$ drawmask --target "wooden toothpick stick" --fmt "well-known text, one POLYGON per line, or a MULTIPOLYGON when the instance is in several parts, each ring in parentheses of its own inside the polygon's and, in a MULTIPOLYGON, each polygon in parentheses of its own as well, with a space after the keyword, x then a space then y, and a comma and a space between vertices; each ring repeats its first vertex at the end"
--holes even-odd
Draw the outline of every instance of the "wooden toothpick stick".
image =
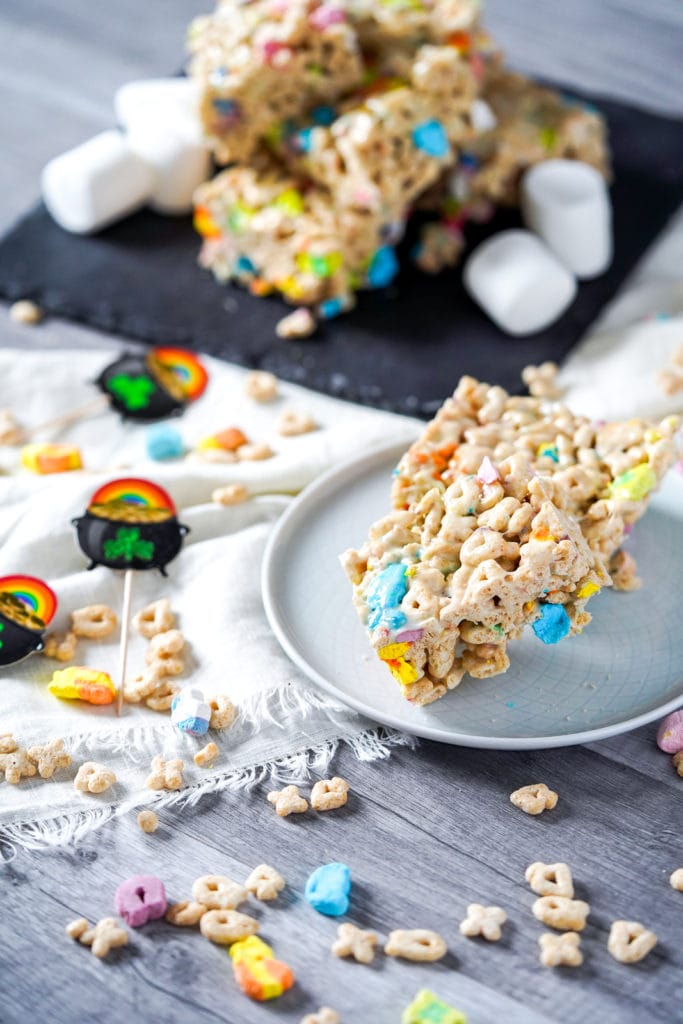
POLYGON ((127 569, 124 575, 124 587, 121 620, 121 636, 119 654, 119 669, 118 674, 119 686, 117 696, 117 715, 120 716, 122 709, 124 686, 126 678, 126 669, 129 639, 130 619, 133 579, 133 570, 127 569))

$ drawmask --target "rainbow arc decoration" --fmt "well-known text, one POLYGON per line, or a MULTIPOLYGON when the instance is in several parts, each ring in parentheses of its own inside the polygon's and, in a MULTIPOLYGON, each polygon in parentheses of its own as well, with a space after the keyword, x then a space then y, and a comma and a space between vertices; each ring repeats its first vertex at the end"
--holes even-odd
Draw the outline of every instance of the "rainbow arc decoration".
POLYGON ((0 578, 0 666, 10 665, 22 660, 30 654, 43 648, 43 633, 53 618, 57 607, 57 599, 51 588, 42 580, 32 576, 20 574, 14 574, 0 578))
POLYGON ((201 362, 194 353, 184 349, 172 347, 155 347, 151 353, 163 367, 174 374, 182 388, 188 401, 195 401, 204 391, 208 382, 208 374, 201 362))
POLYGON ((52 589, 43 581, 35 577, 26 575, 12 575, 0 578, 0 595, 8 594, 20 601, 26 606, 32 616, 40 620, 44 628, 49 624, 54 616, 57 606, 57 599, 52 589))
POLYGON ((174 516, 176 511, 175 506, 169 494, 160 486, 142 478, 120 478, 103 485, 93 494, 88 507, 99 505, 123 504, 141 508, 166 510, 174 516))

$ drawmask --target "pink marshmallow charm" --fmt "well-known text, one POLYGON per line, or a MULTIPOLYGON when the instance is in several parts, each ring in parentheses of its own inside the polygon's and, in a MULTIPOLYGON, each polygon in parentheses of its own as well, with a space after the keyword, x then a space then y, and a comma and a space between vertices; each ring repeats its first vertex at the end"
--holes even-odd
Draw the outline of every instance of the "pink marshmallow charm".
POLYGON ((161 880, 155 876, 140 875, 131 877, 123 882, 117 887, 114 898, 115 912, 131 927, 140 927, 149 921, 163 917, 167 908, 167 901, 164 886, 161 880))
POLYGON ((675 754, 683 750, 683 709, 670 713, 662 722, 658 728, 657 737, 657 745, 663 751, 670 754, 675 754))
POLYGON ((482 461, 477 473, 477 479, 481 482, 487 484, 491 484, 500 480, 500 475, 497 469, 488 456, 485 456, 482 461))
POLYGON ((308 21, 312 27, 322 31, 333 25, 343 23, 346 19, 346 14, 342 9, 329 5, 322 5, 314 10, 309 16, 308 21))

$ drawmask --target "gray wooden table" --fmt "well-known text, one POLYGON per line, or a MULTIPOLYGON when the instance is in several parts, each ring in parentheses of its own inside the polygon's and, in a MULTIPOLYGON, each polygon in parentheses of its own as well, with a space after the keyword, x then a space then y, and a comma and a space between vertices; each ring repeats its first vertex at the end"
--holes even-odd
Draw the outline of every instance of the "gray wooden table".
MULTIPOLYGON (((171 1024, 295 1022, 325 1002, 337 1008, 345 1024, 394 1024, 417 989, 428 986, 469 1014, 471 1024, 599 1021, 603 1024, 683 1022, 683 898, 666 883, 671 869, 683 865, 681 783, 654 744, 654 727, 593 746, 524 754, 470 751, 423 742, 414 750, 399 750, 386 762, 363 764, 342 750, 334 769, 350 781, 353 793, 346 809, 317 819, 278 820, 260 792, 208 796, 195 809, 163 813, 159 833, 144 836, 132 819, 119 820, 72 848, 32 854, 22 852, 0 867, 2 955, 0 959, 0 1021, 4 1024, 144 1021, 171 1024), (95 919, 107 912, 117 882, 134 873, 155 871, 165 879, 172 898, 186 897, 192 879, 202 873, 225 873, 239 879, 261 860, 275 864, 289 883, 278 903, 257 910, 263 935, 296 970, 298 986, 274 1004, 254 1005, 235 991, 228 954, 196 933, 156 923, 134 934, 132 944, 102 963, 63 937, 64 922, 81 915, 95 919), (348 862, 355 880, 350 919, 383 935, 395 927, 433 927, 446 937, 451 952, 440 965, 406 964, 379 955, 371 968, 336 960, 329 951, 336 924, 312 911, 301 897, 305 879, 314 866, 332 859, 348 862), (529 911, 533 898, 524 881, 524 869, 532 860, 566 860, 574 870, 578 897, 590 900, 592 911, 584 939, 585 964, 575 972, 547 971, 537 962, 539 926, 529 911), (643 964, 627 968, 614 962, 605 949, 610 922, 616 918, 639 919, 659 932, 660 944, 643 964), (501 904, 510 915, 503 940, 495 946, 458 936, 458 923, 470 901, 501 904), (530 819, 510 805, 507 794, 519 785, 543 780, 561 793, 554 813, 530 819)), ((83 0, 6 0, 0 5, 2 161, 0 165, 0 228, 5 227, 36 197, 40 166, 51 156, 110 124, 112 90, 128 78, 166 73, 180 64, 184 23, 205 6, 198 0, 119 0, 114 4, 93 4, 83 0)), ((674 0, 604 0, 599 4, 490 0, 488 21, 519 67, 669 112, 681 114, 680 43, 683 7, 674 0)), ((107 337, 53 321, 30 335, 32 345, 111 344, 107 337)), ((3 324, 3 343, 27 343, 27 330, 3 324)))

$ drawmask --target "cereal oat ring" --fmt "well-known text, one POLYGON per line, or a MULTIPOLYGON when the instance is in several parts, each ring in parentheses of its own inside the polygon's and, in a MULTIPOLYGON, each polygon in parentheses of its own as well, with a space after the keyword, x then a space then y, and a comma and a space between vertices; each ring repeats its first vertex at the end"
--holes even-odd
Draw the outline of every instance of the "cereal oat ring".
POLYGON ((510 794, 510 800, 514 805, 530 815, 537 815, 556 806, 558 799, 558 794, 548 788, 544 783, 522 787, 510 794))
POLYGON ((188 927, 196 925, 207 911, 207 907, 198 902, 185 900, 169 906, 164 917, 168 922, 176 926, 183 927, 188 927))
POLYGON ((311 794, 311 806, 317 811, 325 811, 339 808, 347 803, 349 784, 343 779, 338 776, 328 780, 319 780, 313 787, 311 794))
POLYGON ((15 751, 0 755, 0 771, 4 771, 6 782, 12 785, 18 784, 22 777, 33 777, 36 773, 37 769, 24 748, 16 747, 15 751))
POLYGON ((72 660, 75 656, 77 647, 77 637, 75 633, 71 631, 63 633, 53 633, 46 636, 42 653, 45 656, 64 662, 72 660))
POLYGON ((219 747, 212 741, 195 753, 193 760, 199 767, 211 767, 219 755, 219 747))
POLYGON ((82 944, 90 946, 92 954, 100 958, 106 957, 111 949, 125 945, 128 941, 128 933, 120 926, 115 918, 102 918, 96 925, 91 927, 86 919, 82 918, 72 922, 66 926, 66 933, 72 938, 77 940, 82 944))
POLYGON ((334 955, 340 958, 353 957, 358 963, 367 964, 374 960, 375 948, 378 942, 377 936, 373 931, 361 929, 349 923, 343 923, 338 927, 337 938, 331 948, 334 955))
POLYGON ((531 908, 535 917, 550 927, 565 931, 583 931, 590 910, 590 906, 586 901, 574 900, 560 896, 544 896, 536 900, 531 908))
POLYGON ((182 633, 175 628, 156 634, 151 638, 148 650, 146 654, 146 663, 150 666, 163 666, 163 674, 170 675, 180 674, 182 670, 182 660, 177 657, 183 650, 185 646, 185 640, 182 633))
POLYGON ((228 945, 246 938, 258 931, 259 924, 254 918, 232 909, 209 909, 200 917, 199 926, 202 934, 212 942, 223 945, 228 945))
POLYGON ((151 694, 145 698, 145 705, 156 712, 166 712, 170 710, 174 699, 179 692, 179 687, 175 686, 168 680, 162 678, 156 685, 151 694))
POLYGON ((527 385, 530 395, 535 397, 555 399, 560 397, 561 392, 556 383, 558 368, 557 364, 553 362, 545 362, 539 366, 529 365, 522 370, 522 380, 527 385))
POLYGON ((566 932, 559 935, 544 933, 539 937, 540 955, 540 962, 546 967, 569 966, 580 966, 583 962, 583 956, 580 949, 580 936, 575 932, 566 932))
POLYGON ((638 962, 645 958, 657 944, 657 935, 638 922, 619 921, 614 922, 611 927, 607 945, 609 953, 619 962, 628 964, 638 962))
POLYGON ((223 506, 230 506, 242 503, 248 499, 250 495, 249 489, 243 484, 239 483, 235 483, 213 490, 211 497, 213 502, 223 506))
POLYGON ((270 446, 266 443, 261 442, 259 443, 249 444, 245 445, 238 450, 238 461, 261 461, 266 460, 274 456, 274 452, 270 446))
POLYGON ((91 639, 101 639, 110 635, 116 628, 118 620, 116 614, 108 605, 98 604, 78 609, 71 613, 71 630, 76 636, 91 639))
POLYGON ((278 382, 276 377, 272 373, 265 371, 252 371, 247 376, 245 383, 245 394, 256 402, 268 402, 273 400, 278 395, 278 382))
POLYGON ((37 745, 28 749, 28 757, 36 763, 40 777, 44 779, 51 778, 55 770, 71 765, 72 759, 63 746, 63 740, 55 739, 43 745, 37 745))
POLYGON ((43 311, 37 304, 30 300, 19 300, 10 305, 9 314, 11 320, 16 323, 28 326, 33 326, 38 324, 43 318, 43 311))
POLYGON ((683 778, 683 751, 679 751, 678 753, 674 754, 672 760, 673 766, 679 776, 683 778))
POLYGON ((245 887, 225 876, 209 875, 197 878, 192 886, 192 896, 195 901, 202 904, 210 910, 232 910, 236 908, 247 899, 248 891, 245 887))
POLYGON ((526 868, 525 877, 533 891, 541 896, 559 896, 571 899, 574 895, 574 889, 571 871, 565 863, 545 864, 541 862, 534 862, 526 868))
POLYGON ((475 937, 480 936, 489 941, 498 941, 502 936, 501 927, 507 919, 507 914, 502 908, 495 906, 484 906, 477 903, 468 905, 466 918, 460 924, 459 929, 461 934, 468 937, 475 937))
POLYGON ((79 768, 74 781, 75 788, 81 792, 98 794, 103 792, 116 783, 117 779, 115 773, 102 764, 95 762, 85 762, 79 768))
POLYGON ((137 675, 134 679, 124 683, 123 692, 124 700, 128 703, 138 703, 153 694, 163 677, 159 674, 162 671, 161 666, 148 666, 142 673, 137 675))
POLYGON ((14 739, 12 733, 4 733, 0 735, 0 755, 12 753, 18 749, 18 745, 14 739))
POLYGON ((244 884, 246 889, 253 894, 260 900, 267 901, 275 899, 280 891, 284 888, 285 884, 284 878, 272 866, 262 864, 253 869, 244 884))
POLYGON ((226 695, 217 695, 206 700, 211 709, 210 728, 217 730, 222 730, 230 727, 234 723, 238 711, 226 695))
POLYGON ((170 790, 180 790, 184 783, 182 772, 185 763, 180 759, 172 759, 166 762, 160 754, 152 759, 151 766, 152 770, 145 783, 146 787, 155 790, 165 789, 170 790))
POLYGON ((315 332, 317 324, 313 315, 308 307, 300 307, 282 318, 277 324, 275 330, 278 337, 285 339, 302 339, 310 336, 315 332))
POLYGON ((175 616, 172 610, 168 599, 164 598, 153 602, 138 611, 132 620, 134 628, 145 638, 151 639, 158 634, 173 630, 175 623, 175 616))
POLYGON ((301 1020, 300 1024, 340 1024, 341 1019, 338 1013, 329 1007, 321 1007, 317 1012, 307 1015, 301 1020))
POLYGON ((294 785, 288 785, 280 791, 271 791, 267 796, 268 801, 274 805, 278 816, 282 817, 305 812, 308 808, 308 802, 300 795, 298 787, 294 785))
POLYGON ((683 867, 675 870, 670 876, 669 881, 671 886, 675 889, 679 891, 683 892, 683 867))
POLYGON ((159 819, 155 812, 149 809, 142 809, 137 816, 137 823, 143 832, 148 834, 153 833, 158 829, 159 823, 159 819))
POLYGON ((411 930, 396 930, 391 932, 384 950, 387 955, 408 960, 422 962, 432 962, 442 959, 447 951, 446 943, 440 935, 434 931, 423 929, 415 929, 411 930))
POLYGON ((277 430, 280 435, 285 437, 302 435, 319 429, 317 424, 313 418, 306 413, 295 410, 286 410, 281 415, 277 424, 277 430))

